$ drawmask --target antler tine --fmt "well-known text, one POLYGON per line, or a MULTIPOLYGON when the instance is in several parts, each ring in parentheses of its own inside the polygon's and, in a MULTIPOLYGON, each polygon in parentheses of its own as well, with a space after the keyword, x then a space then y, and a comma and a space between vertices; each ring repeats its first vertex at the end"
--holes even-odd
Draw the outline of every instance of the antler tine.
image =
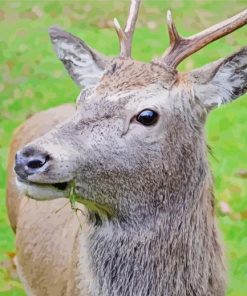
POLYGON ((170 41, 170 45, 176 46, 174 45, 177 44, 178 44, 181 38, 178 33, 174 22, 173 23, 172 15, 170 10, 168 10, 167 13, 167 20, 168 30, 170 41))
POLYGON ((170 40, 170 45, 158 62, 164 64, 169 67, 176 68, 180 62, 190 55, 196 52, 210 43, 222 37, 231 33, 237 29, 247 24, 247 9, 238 14, 203 31, 199 33, 186 38, 180 36, 177 31, 174 23, 172 19, 171 11, 168 11, 167 16, 167 21, 170 40))
POLYGON ((131 45, 134 32, 135 26, 137 20, 139 8, 141 0, 132 0, 127 21, 126 24, 125 28, 123 31, 119 23, 115 17, 114 20, 114 24, 119 38, 120 48, 120 57, 125 58, 131 57, 131 45))

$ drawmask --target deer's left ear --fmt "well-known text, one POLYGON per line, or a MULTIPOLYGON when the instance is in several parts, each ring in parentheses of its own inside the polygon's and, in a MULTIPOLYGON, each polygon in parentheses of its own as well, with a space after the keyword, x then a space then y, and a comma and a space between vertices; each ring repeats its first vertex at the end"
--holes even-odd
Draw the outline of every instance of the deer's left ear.
POLYGON ((244 94, 247 90, 247 47, 244 47, 243 49, 227 58, 217 61, 207 65, 200 69, 195 70, 189 73, 189 80, 192 81, 193 89, 195 95, 209 111, 216 106, 226 103, 230 102, 244 94))
POLYGON ((57 27, 51 27, 49 30, 50 37, 54 47, 54 49, 58 57, 63 63, 68 72, 71 77, 81 88, 93 85, 97 83, 101 78, 106 67, 110 60, 110 58, 105 57, 97 52, 93 49, 89 47, 86 43, 79 38, 57 27))

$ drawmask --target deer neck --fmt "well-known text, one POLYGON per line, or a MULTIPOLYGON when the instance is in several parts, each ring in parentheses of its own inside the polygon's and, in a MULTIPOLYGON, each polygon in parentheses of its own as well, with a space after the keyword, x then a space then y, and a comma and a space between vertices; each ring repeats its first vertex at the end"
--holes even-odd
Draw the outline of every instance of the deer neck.
POLYGON ((120 223, 107 223, 96 229, 90 238, 89 249, 94 280, 91 293, 95 296, 124 295, 128 296, 141 295, 180 295, 224 295, 224 280, 222 276, 223 265, 221 249, 218 242, 213 210, 213 200, 210 174, 206 174, 200 181, 192 187, 190 183, 187 190, 183 190, 175 196, 170 192, 163 191, 167 201, 152 215, 147 215, 137 227, 133 227, 120 223), (190 203, 184 203, 184 200, 190 200, 190 203))

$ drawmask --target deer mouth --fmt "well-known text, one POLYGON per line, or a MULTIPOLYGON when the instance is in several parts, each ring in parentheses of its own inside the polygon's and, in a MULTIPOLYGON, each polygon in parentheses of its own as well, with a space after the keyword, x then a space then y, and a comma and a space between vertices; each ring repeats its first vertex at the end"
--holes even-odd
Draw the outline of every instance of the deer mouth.
POLYGON ((60 190, 65 190, 67 187, 69 183, 69 182, 53 183, 41 183, 30 181, 28 181, 19 177, 17 177, 17 180, 20 182, 25 183, 29 185, 30 185, 34 184, 32 185, 45 186, 43 185, 48 186, 52 186, 60 190))
POLYGON ((26 195, 31 198, 38 200, 46 200, 59 198, 63 198, 63 197, 67 198, 69 195, 70 185, 69 187, 70 182, 69 181, 65 182, 49 183, 40 183, 27 180, 24 179, 18 176, 16 179, 17 187, 26 195))
POLYGON ((64 182, 62 183, 57 183, 51 184, 52 186, 60 190, 66 190, 67 187, 69 183, 68 182, 64 182))

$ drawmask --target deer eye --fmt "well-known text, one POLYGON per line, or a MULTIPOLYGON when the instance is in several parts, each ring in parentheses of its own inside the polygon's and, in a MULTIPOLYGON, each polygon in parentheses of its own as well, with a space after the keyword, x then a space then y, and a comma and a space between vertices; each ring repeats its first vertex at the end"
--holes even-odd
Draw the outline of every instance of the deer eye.
POLYGON ((158 114, 158 113, 152 110, 147 109, 142 111, 136 116, 136 120, 142 124, 146 126, 154 125, 158 120, 159 115, 158 114))

